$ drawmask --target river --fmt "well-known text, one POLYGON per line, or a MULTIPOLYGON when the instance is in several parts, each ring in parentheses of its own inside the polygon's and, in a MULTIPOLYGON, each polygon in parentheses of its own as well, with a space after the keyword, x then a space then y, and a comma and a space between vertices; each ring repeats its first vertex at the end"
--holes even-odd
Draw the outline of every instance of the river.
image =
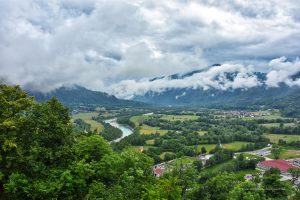
POLYGON ((117 123, 117 118, 113 118, 113 119, 104 120, 105 123, 109 123, 110 125, 119 129, 122 131, 122 137, 118 138, 119 139, 114 140, 114 142, 118 142, 119 141, 123 138, 133 133, 132 127, 131 129, 129 126, 128 126, 117 123))

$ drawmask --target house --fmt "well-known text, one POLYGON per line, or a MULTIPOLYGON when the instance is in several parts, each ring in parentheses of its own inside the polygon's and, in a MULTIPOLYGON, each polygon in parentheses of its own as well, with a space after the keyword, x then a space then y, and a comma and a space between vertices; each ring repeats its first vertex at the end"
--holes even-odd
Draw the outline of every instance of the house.
POLYGON ((266 170, 268 170, 272 168, 276 168, 280 170, 281 174, 285 175, 289 175, 288 170, 292 168, 296 168, 298 167, 294 166, 287 161, 285 160, 267 160, 269 161, 264 161, 260 162, 257 164, 257 168, 258 168, 265 171, 266 170))
POLYGON ((161 174, 163 174, 165 170, 165 166, 161 164, 154 166, 152 170, 153 173, 155 177, 159 177, 163 175, 161 174))

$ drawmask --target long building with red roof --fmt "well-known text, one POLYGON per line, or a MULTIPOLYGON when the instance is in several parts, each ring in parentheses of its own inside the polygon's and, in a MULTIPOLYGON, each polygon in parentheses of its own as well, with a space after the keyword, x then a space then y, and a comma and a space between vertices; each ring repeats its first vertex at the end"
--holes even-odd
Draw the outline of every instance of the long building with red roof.
POLYGON ((269 160, 267 161, 263 161, 258 163, 257 166, 259 168, 263 170, 269 170, 271 168, 276 168, 280 170, 282 174, 288 174, 288 170, 292 168, 298 168, 287 161, 285 160, 269 160))

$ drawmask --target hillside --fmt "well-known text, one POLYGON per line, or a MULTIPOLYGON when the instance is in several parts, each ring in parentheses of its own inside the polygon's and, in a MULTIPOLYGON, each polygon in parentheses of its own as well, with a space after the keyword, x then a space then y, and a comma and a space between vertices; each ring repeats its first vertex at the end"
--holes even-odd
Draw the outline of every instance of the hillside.
MULTIPOLYGON (((280 87, 268 87, 265 83, 266 77, 265 73, 256 72, 251 75, 254 76, 262 83, 261 85, 249 88, 237 88, 235 89, 229 88, 225 90, 213 88, 206 89, 200 88, 195 89, 190 87, 184 88, 171 88, 167 89, 162 92, 158 92, 150 91, 143 95, 136 96, 133 100, 166 106, 195 106, 219 108, 241 108, 262 107, 278 108, 284 111, 286 114, 294 116, 299 115, 300 109, 298 105, 300 101, 300 88, 297 86, 291 87, 283 83, 278 86, 280 87)), ((174 80, 183 80, 188 77, 190 77, 198 73, 202 73, 204 70, 198 70, 190 72, 181 75, 175 74, 165 77, 154 78, 148 81, 156 81, 161 79, 174 80)), ((220 84, 224 84, 219 79, 223 81, 225 75, 225 81, 232 81, 237 78, 237 73, 233 72, 231 73, 225 73, 214 78, 217 82, 218 80, 220 84)), ((299 73, 297 73, 290 78, 299 79, 299 73)))
POLYGON ((107 93, 95 91, 92 91, 80 86, 75 86, 71 88, 63 87, 59 88, 49 93, 34 92, 30 91, 29 90, 29 94, 35 97, 37 101, 41 102, 47 100, 48 100, 53 97, 57 97, 63 104, 68 106, 82 104, 96 105, 107 106, 141 106, 145 104, 143 103, 127 100, 123 100, 119 99, 112 95, 107 94, 107 93))

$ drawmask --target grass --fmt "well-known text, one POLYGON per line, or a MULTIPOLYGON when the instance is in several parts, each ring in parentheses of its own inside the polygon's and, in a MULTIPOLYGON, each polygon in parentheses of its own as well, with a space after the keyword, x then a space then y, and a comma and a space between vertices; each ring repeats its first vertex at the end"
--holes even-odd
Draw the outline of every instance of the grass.
POLYGON ((245 158, 252 159, 260 159, 263 157, 260 156, 247 153, 241 153, 243 154, 245 158))
POLYGON ((104 128, 102 124, 96 121, 92 120, 92 117, 94 117, 98 116, 99 113, 95 112, 90 112, 86 113, 79 113, 72 116, 72 118, 73 120, 78 119, 78 118, 83 120, 87 123, 91 125, 91 130, 93 130, 97 129, 98 132, 102 130, 104 129, 102 128, 104 128))
MULTIPOLYGON (((279 159, 286 159, 299 158, 300 156, 300 152, 299 150, 295 150, 283 149, 279 156, 279 159)), ((274 159, 274 156, 272 155, 270 155, 270 158, 274 159)))
POLYGON ((280 155, 280 158, 283 159, 299 158, 300 156, 300 151, 298 150, 283 150, 280 155))
POLYGON ((134 122, 136 127, 138 127, 140 123, 141 122, 145 119, 149 117, 150 116, 134 116, 130 118, 130 121, 134 122))
POLYGON ((198 158, 190 157, 181 157, 183 158, 179 158, 171 161, 167 164, 174 166, 183 165, 191 164, 198 158))
MULTIPOLYGON (((232 163, 233 165, 234 160, 230 160, 228 161, 227 161, 223 163, 218 164, 208 168, 206 168, 202 171, 204 172, 215 173, 219 173, 224 167, 231 164, 232 163)), ((243 170, 235 172, 232 172, 240 179, 244 179, 244 176, 247 174, 255 174, 259 172, 258 170, 253 170, 249 169, 251 170, 243 170)))
POLYGON ((148 145, 154 145, 154 139, 150 139, 152 140, 147 140, 146 143, 148 145))
POLYGON ((140 133, 143 134, 148 135, 146 134, 156 133, 160 133, 158 134, 163 135, 169 131, 167 130, 162 130, 158 127, 152 127, 147 125, 138 126, 140 127, 140 133))
MULTIPOLYGON (((224 144, 222 144, 223 148, 234 151, 236 151, 240 150, 243 146, 249 143, 250 142, 245 142, 235 141, 235 142, 224 144)), ((202 147, 204 146, 206 148, 207 152, 207 153, 211 150, 215 148, 216 144, 201 144, 197 145, 197 151, 200 152, 202 147)), ((194 146, 189 146, 192 148, 194 148, 194 146)))
POLYGON ((164 115, 160 118, 162 119, 172 121, 182 121, 191 120, 195 120, 199 118, 198 116, 192 115, 164 115))
POLYGON ((237 141, 230 143, 226 144, 222 144, 224 148, 229 150, 236 151, 240 150, 244 145, 249 144, 249 142, 244 142, 237 141))
POLYGON ((141 122, 146 118, 150 116, 134 116, 129 119, 134 123, 136 127, 140 127, 140 133, 143 134, 148 135, 146 134, 156 133, 160 133, 158 134, 163 135, 169 131, 167 130, 163 130, 159 128, 161 127, 154 127, 143 124, 142 126, 139 126, 140 122, 141 122))
POLYGON ((265 134, 265 137, 269 138, 272 144, 273 143, 278 143, 278 140, 281 139, 288 142, 296 141, 300 140, 300 135, 295 135, 279 134, 265 134))
POLYGON ((235 173, 239 180, 240 179, 244 179, 244 176, 247 174, 256 174, 260 172, 259 170, 254 170, 256 169, 252 170, 250 169, 248 170, 244 170, 236 172, 235 173))
MULTIPOLYGON (((204 146, 206 149, 208 154, 209 152, 210 151, 215 148, 216 144, 200 144, 198 145, 197 146, 197 151, 200 152, 201 152, 201 148, 204 146)), ((189 146, 192 148, 194 148, 194 146, 189 146)))

